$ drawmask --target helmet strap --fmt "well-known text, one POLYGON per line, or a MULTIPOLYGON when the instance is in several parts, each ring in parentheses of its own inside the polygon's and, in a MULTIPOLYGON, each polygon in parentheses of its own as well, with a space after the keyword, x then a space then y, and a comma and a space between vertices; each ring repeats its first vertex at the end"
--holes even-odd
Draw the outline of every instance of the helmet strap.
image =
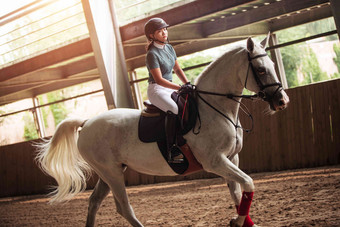
POLYGON ((157 39, 151 39, 153 43, 154 41, 164 44, 169 44, 169 39, 168 37, 166 42, 161 41, 157 39))

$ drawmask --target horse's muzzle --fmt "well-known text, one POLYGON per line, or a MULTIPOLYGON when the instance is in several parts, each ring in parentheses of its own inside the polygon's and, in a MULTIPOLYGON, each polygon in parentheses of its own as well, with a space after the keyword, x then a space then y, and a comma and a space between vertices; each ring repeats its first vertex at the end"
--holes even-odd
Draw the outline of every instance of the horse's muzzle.
POLYGON ((288 96, 284 90, 280 90, 282 91, 276 93, 270 103, 270 105, 271 109, 275 111, 284 110, 288 105, 288 104, 290 101, 288 96))

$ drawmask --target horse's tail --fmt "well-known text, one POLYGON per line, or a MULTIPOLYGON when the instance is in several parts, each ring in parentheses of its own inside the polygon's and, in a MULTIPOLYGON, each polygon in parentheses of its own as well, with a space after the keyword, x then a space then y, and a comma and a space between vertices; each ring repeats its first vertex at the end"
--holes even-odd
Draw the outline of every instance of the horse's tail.
POLYGON ((91 169, 87 162, 81 156, 77 147, 78 133, 78 128, 84 124, 84 120, 78 119, 66 119, 59 124, 54 135, 50 140, 46 140, 41 143, 36 145, 38 148, 38 153, 36 159, 42 170, 56 180, 58 185, 53 192, 50 193, 51 199, 50 203, 68 201, 78 193, 86 189, 86 180, 91 174, 91 169))

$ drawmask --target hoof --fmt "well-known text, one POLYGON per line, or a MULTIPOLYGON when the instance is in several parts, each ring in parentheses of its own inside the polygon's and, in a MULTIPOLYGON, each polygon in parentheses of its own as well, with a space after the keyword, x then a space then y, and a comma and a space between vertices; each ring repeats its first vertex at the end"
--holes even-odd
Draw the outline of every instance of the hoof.
MULTIPOLYGON (((242 227, 242 226, 235 222, 237 221, 236 218, 233 218, 230 222, 230 227, 242 227)), ((254 224, 250 227, 261 227, 258 225, 254 224)))
POLYGON ((236 218, 232 218, 234 219, 231 219, 230 223, 230 227, 243 227, 241 226, 240 225, 236 223, 236 218))

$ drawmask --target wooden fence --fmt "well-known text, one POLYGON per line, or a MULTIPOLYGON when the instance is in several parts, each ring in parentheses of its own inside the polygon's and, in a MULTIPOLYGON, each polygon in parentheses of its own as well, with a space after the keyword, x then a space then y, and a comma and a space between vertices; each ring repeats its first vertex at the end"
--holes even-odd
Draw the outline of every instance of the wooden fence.
MULTIPOLYGON (((244 147, 240 155, 240 166, 247 171, 252 172, 314 167, 324 165, 332 165, 340 163, 340 79, 330 81, 296 88, 290 89, 286 91, 290 98, 290 103, 287 109, 274 115, 266 115, 262 114, 264 107, 266 104, 262 102, 250 102, 244 99, 244 102, 250 109, 254 117, 254 121, 255 125, 252 133, 244 135, 244 147)), ((247 121, 243 115, 243 122, 247 121)))
MULTIPOLYGON (((340 164, 340 79, 286 90, 291 101, 287 109, 272 115, 264 115, 267 104, 260 101, 252 102, 248 100, 243 100, 254 117, 254 129, 250 134, 244 133, 244 147, 240 155, 240 166, 246 173, 255 172, 272 171, 340 164)), ((29 194, 46 193, 49 185, 55 184, 54 180, 46 176, 39 170, 34 161, 34 148, 29 141, 0 147, 0 197, 29 194)), ((126 173, 126 184, 131 185, 155 183, 159 182, 214 177, 213 174, 202 172, 184 177, 162 177, 140 174, 128 169, 126 173)), ((240 117, 242 123, 245 127, 250 124, 249 119, 241 113, 240 117)), ((96 176, 89 181, 88 187, 92 188, 96 181, 96 176)))

